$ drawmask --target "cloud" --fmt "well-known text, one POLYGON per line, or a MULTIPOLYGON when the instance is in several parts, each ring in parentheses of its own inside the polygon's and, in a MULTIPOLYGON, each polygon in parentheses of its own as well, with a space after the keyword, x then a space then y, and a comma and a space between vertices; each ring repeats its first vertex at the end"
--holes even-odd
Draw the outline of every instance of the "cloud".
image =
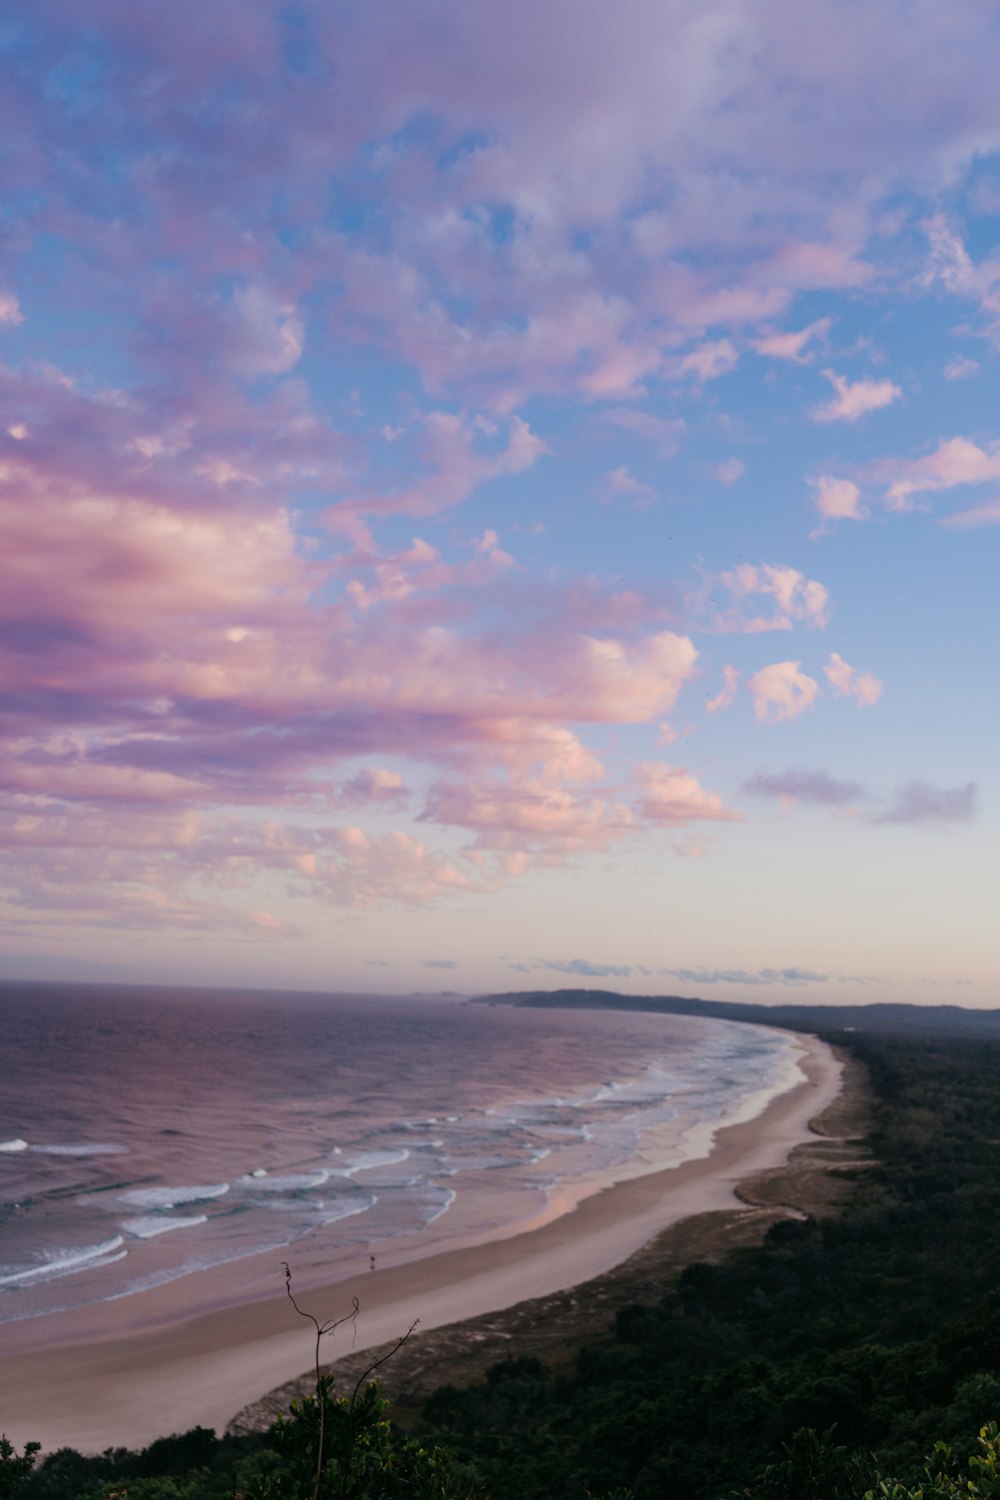
POLYGON ((828 368, 821 372, 833 385, 835 394, 829 401, 813 408, 811 412, 812 421, 824 423, 839 421, 855 422, 869 412, 887 407, 902 396, 901 388, 888 380, 863 379, 853 383, 828 368))
POLYGON ((901 511, 910 510, 913 495, 950 489, 961 485, 986 483, 1000 478, 1000 442, 990 443, 985 449, 963 436, 941 441, 933 451, 915 460, 886 459, 873 466, 873 471, 886 485, 886 502, 890 509, 901 511))
POLYGON ((744 475, 746 467, 744 462, 736 457, 732 457, 712 467, 712 476, 725 486, 730 486, 738 481, 744 475))
POLYGON ((717 574, 705 574, 702 592, 696 602, 709 608, 713 627, 718 631, 751 634, 775 630, 790 630, 798 623, 810 628, 824 628, 829 618, 829 590, 816 580, 809 579, 800 571, 789 566, 766 564, 757 565, 741 563, 734 569, 717 574), (770 614, 748 613, 742 606, 756 595, 771 599, 774 606, 770 614), (714 598, 719 589, 727 589, 734 602, 730 608, 720 610, 714 606, 714 598))
POLYGON ((527 423, 515 415, 510 422, 504 447, 498 449, 490 434, 487 439, 487 451, 483 451, 482 429, 459 415, 437 410, 426 415, 420 457, 427 476, 401 489, 355 495, 334 505, 327 515, 335 526, 345 516, 405 515, 411 517, 429 517, 462 504, 478 487, 500 477, 524 473, 549 451, 547 445, 533 433, 527 423))
POLYGON ((604 476, 600 486, 601 497, 607 504, 622 499, 630 500, 634 507, 641 508, 646 506, 657 496, 653 486, 634 477, 625 466, 621 465, 604 476))
POLYGON ((790 769, 777 773, 758 773, 748 778, 740 789, 747 794, 790 802, 803 802, 815 805, 837 807, 865 798, 868 794, 860 784, 836 779, 823 770, 790 769))
POLYGON ((420 819, 429 823, 461 828, 476 835, 475 847, 559 860, 590 852, 599 852, 635 831, 632 810, 604 790, 579 791, 531 776, 509 778, 473 778, 440 782, 430 792, 420 819))
POLYGON ((569 960, 536 960, 535 967, 560 973, 584 977, 608 977, 629 978, 633 971, 632 966, 596 963, 582 958, 576 958, 569 960))
POLYGON ((1000 498, 939 519, 937 524, 958 530, 977 529, 982 527, 1000 524, 1000 498))
POLYGON ((457 966, 456 961, 447 959, 437 959, 435 960, 423 960, 423 966, 426 967, 444 970, 454 970, 457 966))
POLYGON ((632 781, 636 791, 635 805, 640 817, 648 824, 670 827, 683 827, 694 821, 742 821, 742 815, 726 808, 720 796, 705 791, 697 779, 681 768, 674 768, 662 762, 640 764, 633 768, 632 781))
POLYGON ((752 341, 752 346, 756 352, 764 356, 804 364, 809 362, 813 355, 804 352, 809 344, 815 340, 821 342, 825 341, 833 322, 831 317, 816 320, 800 330, 781 333, 769 332, 752 341))
POLYGON ((706 712, 711 713, 722 711, 731 707, 735 699, 740 678, 740 671, 732 665, 725 665, 723 669, 723 686, 719 693, 708 701, 705 706, 706 712))
POLYGON ((797 661, 782 661, 765 666, 750 678, 748 686, 754 701, 755 716, 758 723, 770 723, 792 719, 813 706, 819 693, 819 683, 801 672, 801 663, 797 661))
POLYGON ((762 968, 756 971, 748 971, 744 969, 717 969, 695 968, 661 969, 660 974, 700 986, 726 984, 760 986, 791 985, 795 986, 826 982, 832 977, 827 973, 819 973, 796 967, 782 969, 762 968))
POLYGON ((340 789, 340 800, 344 806, 379 806, 399 811, 406 804, 410 795, 405 785, 401 774, 384 768, 365 767, 343 783, 340 789))
POLYGON ((0 291, 0 326, 16 326, 25 320, 17 297, 10 293, 0 291))
POLYGON ((972 781, 958 788, 942 788, 918 781, 910 781, 899 789, 889 807, 882 813, 874 817, 872 821, 881 824, 904 823, 911 824, 930 823, 971 822, 976 815, 977 797, 977 786, 972 781))
POLYGON ((874 706, 882 696, 884 684, 870 672, 863 672, 846 663, 838 653, 832 651, 824 668, 824 672, 835 694, 853 698, 859 707, 874 706))
POLYGON ((731 372, 738 362, 738 351, 730 339, 724 338, 704 343, 676 361, 675 372, 678 377, 691 376, 701 382, 709 382, 731 372))
POLYGON ((950 294, 974 302, 981 317, 984 330, 995 343, 1000 325, 1000 264, 995 256, 977 264, 969 253, 961 236, 942 214, 930 216, 923 224, 928 240, 929 249, 928 266, 923 279, 925 285, 939 284, 950 294))
POLYGON ((977 361, 967 357, 958 355, 948 361, 943 370, 944 378, 950 381, 956 381, 971 378, 980 372, 981 366, 977 361))
POLYGON ((815 506, 824 520, 864 519, 866 513, 862 507, 860 489, 853 481, 828 475, 810 476, 807 481, 815 490, 815 506))
MULTIPOLYGON (((604 469, 646 475, 631 445, 665 457, 685 438, 680 403, 743 399, 739 379, 712 386, 749 347, 796 379, 830 333, 831 290, 869 287, 875 317, 915 289, 899 244, 930 193, 944 203, 996 126, 994 22, 978 7, 861 7, 845 29, 842 4, 818 0, 806 18, 774 5, 592 7, 584 26, 570 0, 482 8, 441 0, 433 26, 415 5, 301 7, 219 0, 182 26, 171 7, 101 0, 99 27, 72 0, 47 0, 9 40, 18 88, 3 105, 22 173, 4 287, 36 285, 41 252, 51 296, 24 369, 0 368, 0 529, 5 732, 0 757, 8 888, 31 918, 265 935, 275 930, 251 882, 292 882, 297 899, 354 906, 494 889, 528 853, 542 861, 635 838, 652 821, 716 804, 673 772, 628 785, 618 757, 643 751, 696 673, 697 653, 671 589, 573 575, 587 541, 558 526, 516 563, 496 539, 539 513, 550 445, 554 497, 573 463, 584 492, 604 469), (378 837, 336 822, 343 805, 403 813, 407 785, 430 786, 441 810, 468 820, 378 837), (490 499, 510 508, 502 529, 490 499)), ((830 613, 826 588, 794 570, 762 565, 694 612, 722 630, 818 628, 830 613)), ((969 254, 956 225, 930 221, 931 289, 966 298, 988 333, 995 322, 997 265, 969 254)), ((981 468, 959 472, 955 449, 875 470, 903 508, 924 490, 999 477, 989 442, 960 438, 981 468)), ((861 516, 860 493, 831 477, 817 504, 825 521, 861 516)), ((20 306, 7 290, 0 297, 5 346, 18 358, 20 306)), ((717 460, 746 439, 735 409, 717 460)), ((766 717, 788 716, 798 700, 791 698, 764 699, 766 717)), ((993 520, 983 505, 953 518, 957 528, 993 520)), ((686 546, 697 507, 676 513, 686 546)))
POLYGON ((604 420, 653 444, 663 458, 675 456, 686 425, 683 419, 666 419, 647 412, 626 408, 615 408, 604 413, 604 420))
POLYGON ((238 373, 251 377, 267 374, 276 375, 290 371, 300 360, 304 347, 304 320, 292 302, 282 300, 271 291, 259 285, 251 285, 234 292, 231 305, 232 342, 229 357, 238 373))

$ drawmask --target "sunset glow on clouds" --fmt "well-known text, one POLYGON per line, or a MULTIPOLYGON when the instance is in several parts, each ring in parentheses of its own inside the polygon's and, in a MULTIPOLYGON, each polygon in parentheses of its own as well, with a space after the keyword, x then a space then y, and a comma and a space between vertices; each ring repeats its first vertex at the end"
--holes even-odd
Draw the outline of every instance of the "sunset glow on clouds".
POLYGON ((813 998, 836 998, 861 974, 880 997, 993 1003, 997 973, 982 920, 995 779, 995 541, 1000 523, 1000 431, 994 398, 1000 328, 1000 19, 981 6, 811 4, 625 0, 621 6, 427 3, 350 7, 225 0, 207 6, 37 0, 5 28, 0 286, 0 831, 1 972, 352 988, 378 969, 385 989, 409 989, 446 962, 456 990, 552 983, 554 974, 615 974, 628 988, 695 986, 719 996, 806 983, 813 998))

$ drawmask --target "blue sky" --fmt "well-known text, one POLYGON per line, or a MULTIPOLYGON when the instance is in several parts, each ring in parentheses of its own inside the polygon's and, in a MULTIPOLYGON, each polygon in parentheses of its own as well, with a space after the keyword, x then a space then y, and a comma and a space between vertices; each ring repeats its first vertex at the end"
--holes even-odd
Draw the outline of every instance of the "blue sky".
POLYGON ((990 890, 996 831, 995 557, 1000 508, 996 373, 1000 320, 1000 116, 994 84, 998 21, 986 6, 818 1, 792 16, 776 0, 486 6, 430 0, 371 8, 224 0, 208 8, 41 0, 7 29, 0 260, 0 528, 3 538, 0 973, 392 990, 593 983, 732 998, 995 1003, 997 971, 990 890))

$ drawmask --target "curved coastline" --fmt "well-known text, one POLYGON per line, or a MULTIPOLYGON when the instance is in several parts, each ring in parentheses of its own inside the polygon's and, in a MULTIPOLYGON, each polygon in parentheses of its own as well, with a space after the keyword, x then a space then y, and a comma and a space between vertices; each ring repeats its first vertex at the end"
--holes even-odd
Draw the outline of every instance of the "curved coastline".
MULTIPOLYGON (((624 1262, 666 1228, 689 1216, 741 1207, 736 1191, 742 1180, 783 1165, 795 1146, 810 1138, 809 1122, 831 1104, 841 1088, 841 1065, 828 1047, 813 1037, 794 1035, 805 1051, 799 1065, 806 1079, 774 1098, 752 1119, 718 1127, 710 1153, 617 1183, 574 1203, 571 1194, 555 1202, 541 1223, 492 1239, 411 1257, 331 1284, 315 1274, 296 1282, 305 1304, 329 1317, 358 1297, 362 1305, 352 1337, 349 1324, 324 1352, 329 1361, 397 1338, 417 1318, 423 1331, 438 1328, 577 1286, 624 1262)), ((267 1281, 247 1282, 245 1303, 214 1307, 208 1299, 178 1316, 175 1297, 160 1288, 81 1310, 6 1327, 2 1337, 7 1348, 0 1377, 0 1420, 17 1439, 40 1439, 47 1450, 66 1444, 91 1453, 113 1445, 137 1446, 198 1424, 223 1428, 239 1409, 297 1375, 310 1363, 308 1341, 270 1270, 267 1281)))

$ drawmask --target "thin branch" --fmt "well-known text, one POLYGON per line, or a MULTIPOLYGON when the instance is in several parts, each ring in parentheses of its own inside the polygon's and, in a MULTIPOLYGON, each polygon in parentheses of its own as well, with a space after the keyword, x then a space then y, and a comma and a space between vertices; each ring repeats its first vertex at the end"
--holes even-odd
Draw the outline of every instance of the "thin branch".
POLYGON ((373 1362, 358 1379, 350 1400, 350 1408, 353 1410, 359 1390, 372 1374, 393 1357, 406 1343, 419 1325, 419 1319, 415 1319, 411 1324, 408 1330, 399 1338, 391 1349, 373 1362))
POLYGON ((321 1322, 313 1315, 300 1307, 291 1289, 291 1271, 288 1262, 282 1262, 287 1296, 298 1315, 311 1322, 316 1332, 314 1358, 319 1429, 318 1434, 317 1461, 314 1482, 313 1500, 320 1500, 325 1452, 325 1424, 327 1397, 323 1387, 320 1358, 320 1347, 322 1337, 335 1331, 346 1322, 351 1321, 354 1326, 356 1338, 356 1320, 360 1305, 356 1295, 352 1300, 352 1311, 342 1317, 321 1322))

